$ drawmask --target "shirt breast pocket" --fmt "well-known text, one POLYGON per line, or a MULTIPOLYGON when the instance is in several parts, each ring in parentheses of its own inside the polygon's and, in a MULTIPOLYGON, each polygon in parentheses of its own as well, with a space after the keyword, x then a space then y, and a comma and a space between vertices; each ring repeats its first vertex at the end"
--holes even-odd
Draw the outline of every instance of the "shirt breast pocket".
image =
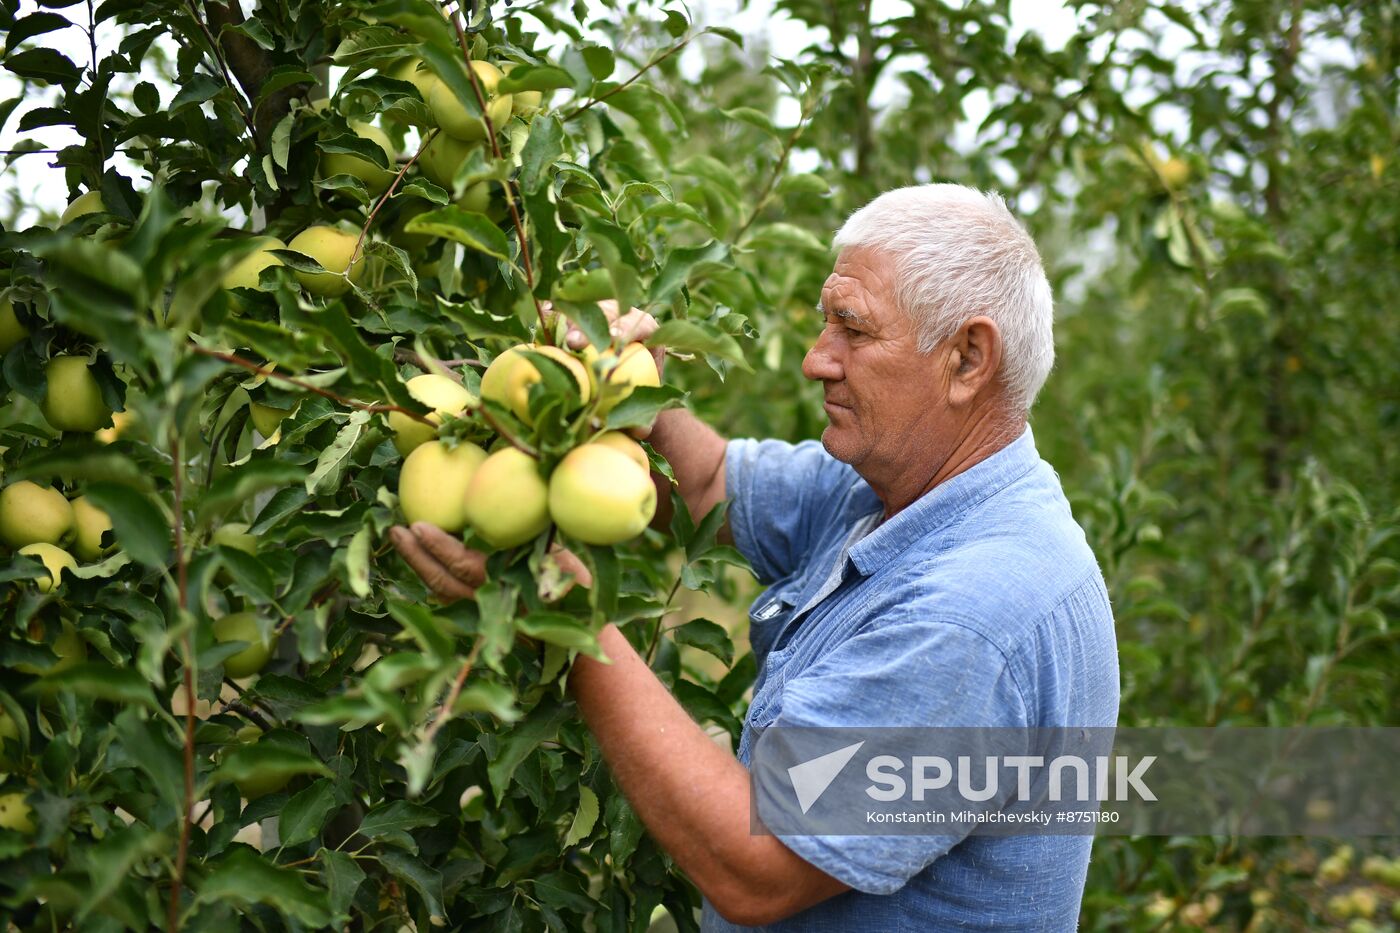
POLYGON ((797 595, 794 590, 780 586, 775 586, 766 591, 750 608, 750 642, 759 658, 765 658, 775 647, 777 638, 793 615, 796 603, 797 595))

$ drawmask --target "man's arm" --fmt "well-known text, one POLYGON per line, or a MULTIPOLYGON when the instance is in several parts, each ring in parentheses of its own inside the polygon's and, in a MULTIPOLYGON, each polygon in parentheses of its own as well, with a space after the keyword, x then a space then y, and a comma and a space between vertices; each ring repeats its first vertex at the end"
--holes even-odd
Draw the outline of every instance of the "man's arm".
MULTIPOLYGON (((726 497, 725 470, 726 440, 687 410, 671 409, 660 413, 647 439, 652 445, 671 465, 679 493, 697 522, 726 497)), ((669 479, 653 472, 653 480, 657 487, 657 510, 652 527, 663 528, 668 526, 672 516, 669 479)), ((727 520, 717 536, 720 543, 733 543, 727 520)))
POLYGON ((749 773, 730 752, 716 743, 693 721, 614 625, 606 626, 599 641, 612 663, 605 664, 581 655, 575 662, 568 683, 586 722, 600 744, 612 776, 655 840, 681 867, 724 918, 738 925, 761 925, 782 920, 847 889, 846 885, 827 875, 791 851, 776 836, 751 834, 749 773))

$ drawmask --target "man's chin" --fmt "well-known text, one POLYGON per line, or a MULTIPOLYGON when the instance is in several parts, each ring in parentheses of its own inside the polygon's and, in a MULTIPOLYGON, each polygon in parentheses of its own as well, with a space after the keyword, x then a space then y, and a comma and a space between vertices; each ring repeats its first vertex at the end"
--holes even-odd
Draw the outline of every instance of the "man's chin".
POLYGON ((857 447, 849 431, 841 429, 829 424, 824 430, 821 436, 821 441, 825 450, 836 460, 847 463, 853 463, 858 453, 857 447))

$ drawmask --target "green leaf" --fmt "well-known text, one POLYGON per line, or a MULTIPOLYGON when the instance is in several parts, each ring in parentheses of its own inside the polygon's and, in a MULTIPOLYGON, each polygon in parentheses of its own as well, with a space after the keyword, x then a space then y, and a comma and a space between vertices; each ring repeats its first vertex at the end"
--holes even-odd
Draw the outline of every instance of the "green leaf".
POLYGON ((735 338, 706 322, 691 320, 671 320, 662 323, 647 342, 652 346, 663 346, 681 350, 711 354, 735 363, 747 371, 751 371, 741 348, 735 338))
POLYGON ((280 844, 284 846, 297 845, 317 837, 338 805, 337 797, 331 779, 321 779, 295 794, 289 799, 279 815, 278 830, 280 844))
POLYGON ((429 656, 438 661, 453 657, 453 641, 444 629, 442 622, 437 619, 429 608, 420 604, 403 602, 398 600, 389 600, 386 605, 390 615, 401 624, 420 645, 429 656))
POLYGON ((138 823, 118 829, 84 851, 83 856, 91 886, 78 915, 80 921, 94 910, 102 907, 104 903, 131 874, 136 867, 167 850, 169 843, 168 837, 138 823))
POLYGON ((360 825, 358 832, 369 839, 397 832, 404 832, 414 829, 435 825, 443 821, 444 817, 442 813, 424 806, 401 800, 397 800, 374 809, 367 814, 360 825))
POLYGON ((90 484, 84 493, 90 501, 110 517, 117 542, 136 562, 152 568, 163 568, 169 564, 173 531, 169 522, 159 507, 146 495, 128 486, 105 482, 90 484))
POLYGON ((567 614, 548 611, 537 611, 517 620, 516 625, 526 635, 549 643, 580 650, 594 657, 604 657, 597 646, 596 632, 582 620, 567 614))
POLYGON ((733 657, 733 645, 728 633, 721 625, 706 619, 694 619, 672 630, 671 634, 677 643, 697 648, 714 656, 726 665, 731 664, 733 657))
POLYGON ((565 848, 576 845, 590 835, 599 815, 599 804, 597 796, 588 786, 579 785, 579 806, 574 816, 564 841, 565 848))
POLYGON ((548 873, 536 879, 533 885, 536 897, 540 902, 562 910, 569 910, 586 914, 596 909, 599 905, 588 894, 584 880, 577 875, 561 870, 548 873))
POLYGON ((682 406, 685 395, 680 389, 670 385, 655 386, 638 386, 607 414, 607 428, 617 430, 633 427, 642 427, 651 425, 660 411, 682 406))
POLYGON ((287 746, 265 742, 259 742, 236 747, 229 752, 211 777, 212 782, 244 782, 254 779, 272 780, 306 774, 329 776, 330 772, 326 766, 307 752, 287 746))
POLYGON ((748 249, 759 249, 765 247, 804 250, 823 254, 829 252, 829 246, 806 229, 787 222, 775 222, 755 227, 742 244, 748 249))
POLYGON ((501 94, 513 94, 520 91, 545 91, 571 88, 574 84, 573 77, 564 69, 549 65, 527 65, 518 65, 499 81, 497 91, 501 94))
POLYGON ((515 698, 510 689, 502 685, 488 680, 479 679, 470 683, 463 688, 453 706, 453 713, 476 712, 485 712, 506 723, 515 722, 522 716, 515 704, 515 698))
POLYGON ((730 256, 730 250, 727 244, 715 240, 703 246, 692 248, 679 248, 672 250, 668 256, 661 272, 653 282, 648 302, 652 305, 668 304, 689 281, 696 269, 717 265, 726 267, 730 256))
POLYGON ((521 155, 522 163, 520 183, 525 192, 534 193, 551 180, 550 168, 564 152, 562 124, 554 113, 538 117, 531 123, 530 134, 521 155))
POLYGON ((509 260, 509 242, 504 232, 486 217, 453 205, 424 213, 413 218, 404 226, 407 233, 419 233, 448 239, 498 259, 509 260))
POLYGON ((183 796, 183 766, 180 753, 171 740, 169 733, 155 721, 142 718, 142 714, 134 708, 127 708, 117 715, 115 722, 117 732, 128 763, 146 773, 152 779, 152 785, 164 803, 174 809, 183 796))
POLYGON ((154 711, 159 708, 148 680, 132 668, 118 668, 96 662, 80 662, 57 672, 47 674, 35 685, 35 689, 45 693, 64 691, 86 698, 105 700, 116 703, 143 706, 154 711))
POLYGON ((496 800, 503 800, 505 792, 516 769, 526 757, 538 747, 541 742, 553 740, 560 725, 569 719, 568 709, 555 703, 545 703, 530 712, 526 720, 502 738, 495 755, 488 765, 488 777, 496 800))
POLYGON ((326 892, 312 887, 294 870, 275 867, 253 849, 241 846, 232 849, 224 859, 217 863, 198 886, 195 904, 214 904, 227 903, 244 909, 263 904, 308 926, 319 927, 329 924, 332 918, 326 892))
POLYGON ((366 876, 364 871, 360 869, 354 858, 347 853, 321 848, 316 856, 323 865, 322 878, 329 891, 329 907, 338 919, 342 919, 348 916, 348 911, 355 895, 366 876))
POLYGON ((396 849, 383 849, 379 856, 380 863, 392 874, 405 882, 422 897, 431 917, 444 918, 442 876, 438 871, 432 869, 419 859, 396 849))

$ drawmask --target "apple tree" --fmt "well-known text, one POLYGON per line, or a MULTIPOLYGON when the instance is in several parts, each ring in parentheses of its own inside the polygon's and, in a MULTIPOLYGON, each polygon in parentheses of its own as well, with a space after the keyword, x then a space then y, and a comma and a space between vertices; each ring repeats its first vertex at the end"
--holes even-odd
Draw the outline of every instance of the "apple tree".
MULTIPOLYGON (((65 215, 4 232, 0 252, 4 408, 0 420, 0 918, 19 928, 446 926, 509 930, 644 929, 662 905, 680 928, 693 928, 698 895, 642 831, 568 700, 567 671, 604 622, 618 622, 688 709, 723 741, 735 739, 753 666, 716 622, 678 612, 681 593, 726 588, 742 557, 714 541, 723 512, 693 516, 672 492, 666 528, 642 530, 656 505, 642 463, 667 476, 666 462, 620 434, 687 400, 686 388, 745 368, 757 279, 734 255, 742 233, 784 235, 779 224, 732 224, 740 196, 712 153, 687 150, 687 114, 653 85, 688 46, 739 41, 724 29, 698 29, 678 8, 607 4, 599 18, 568 4, 439 7, 428 0, 372 2, 41 0, 36 7, 5 3, 5 68, 46 104, 22 110, 20 132, 65 127, 78 141, 43 157, 47 184, 68 187, 65 215), (407 518, 431 521, 489 552, 488 581, 472 600, 439 604, 391 548, 386 531, 407 518), (670 354, 662 383, 648 354, 615 339, 599 301, 646 308, 663 322, 651 343, 670 354), (592 343, 580 354, 559 347, 567 317, 592 343), (81 56, 46 38, 85 31, 81 56), (613 496, 620 477, 633 484, 627 519, 613 496)), ((782 77, 811 107, 821 97, 824 69, 787 65, 782 77)))

